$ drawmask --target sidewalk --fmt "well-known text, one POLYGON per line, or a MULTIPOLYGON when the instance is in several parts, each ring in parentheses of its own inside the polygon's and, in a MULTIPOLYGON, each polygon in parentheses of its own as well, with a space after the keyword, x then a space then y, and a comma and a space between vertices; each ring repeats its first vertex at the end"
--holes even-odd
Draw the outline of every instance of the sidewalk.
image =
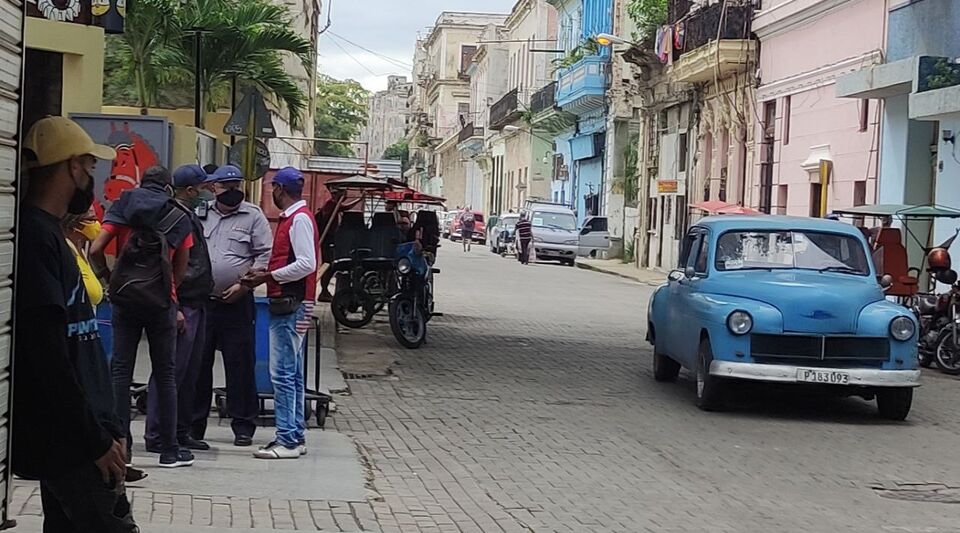
POLYGON ((626 264, 617 259, 611 260, 585 259, 578 259, 576 265, 580 268, 608 274, 635 281, 639 283, 654 286, 658 286, 664 283, 666 279, 666 274, 659 271, 653 270, 640 269, 631 264, 626 264))
MULTIPOLYGON (((350 436, 338 431, 337 415, 331 412, 326 431, 316 428, 314 419, 308 420, 307 455, 295 461, 266 461, 253 458, 251 453, 274 437, 272 420, 257 429, 252 447, 235 447, 229 419, 220 419, 213 409, 206 436, 212 450, 195 452, 196 462, 191 468, 165 469, 158 467, 157 455, 147 453, 143 445, 144 416, 137 414, 132 424, 134 439, 134 464, 148 473, 146 480, 127 487, 135 518, 145 533, 223 533, 234 530, 261 533, 280 531, 378 531, 373 504, 378 495, 369 489, 369 470, 350 436)), ((321 342, 321 389, 335 394, 349 389, 338 367, 335 325, 328 306, 317 306, 316 313, 320 320, 320 332, 311 332, 307 354, 310 364, 306 386, 313 388, 313 360, 315 342, 321 342)), ((38 533, 41 529, 41 510, 39 488, 36 482, 14 479, 10 515, 18 521, 17 532, 38 533)), ((144 380, 149 372, 149 356, 145 352, 138 355, 137 380, 144 380)), ((214 379, 215 386, 224 383, 223 366, 218 354, 214 379)))

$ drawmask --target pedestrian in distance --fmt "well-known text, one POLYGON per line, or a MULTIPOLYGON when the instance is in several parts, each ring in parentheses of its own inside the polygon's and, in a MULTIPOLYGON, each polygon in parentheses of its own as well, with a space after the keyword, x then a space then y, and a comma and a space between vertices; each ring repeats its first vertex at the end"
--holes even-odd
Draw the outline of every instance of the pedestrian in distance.
POLYGON ((252 288, 266 283, 270 309, 270 373, 274 391, 276 434, 274 441, 259 449, 254 456, 263 459, 295 459, 306 453, 305 436, 304 397, 305 390, 304 369, 305 334, 310 325, 316 289, 317 258, 319 254, 318 233, 315 221, 302 197, 304 179, 301 172, 294 167, 285 167, 276 173, 272 182, 272 200, 281 213, 275 233, 273 248, 267 270, 252 271, 244 279, 244 283, 252 288))
MULTIPOLYGON (((189 220, 194 245, 189 250, 187 269, 177 287, 179 310, 184 317, 183 325, 178 331, 175 350, 175 376, 177 395, 177 414, 176 435, 179 446, 191 450, 209 450, 210 446, 206 442, 193 438, 190 432, 194 398, 203 352, 206 323, 206 310, 208 298, 213 289, 212 271, 208 250, 204 237, 202 224, 195 211, 212 194, 203 187, 207 176, 199 165, 183 165, 173 173, 173 181, 175 200, 189 220)), ((144 436, 148 451, 161 449, 159 417, 148 417, 144 436)), ((155 377, 151 376, 148 388, 148 413, 160 409, 158 396, 152 392, 158 389, 155 377)))
POLYGON ((532 240, 532 226, 527 213, 522 213, 515 227, 515 236, 518 246, 518 259, 520 263, 525 265, 529 264, 530 252, 532 240))
POLYGON ((94 201, 94 170, 98 160, 113 160, 117 153, 110 147, 97 145, 81 127, 65 117, 47 117, 35 123, 23 138, 24 159, 29 176, 17 226, 19 245, 16 256, 17 292, 15 299, 15 336, 17 340, 13 356, 12 410, 18 414, 12 419, 12 470, 18 476, 39 481, 45 532, 71 532, 138 533, 125 490, 126 432, 115 410, 110 373, 94 313, 76 258, 67 244, 60 222, 67 215, 85 215, 94 201))
POLYGON ((475 227, 475 217, 473 211, 468 208, 461 214, 460 222, 461 236, 463 247, 463 251, 468 253, 471 249, 472 240, 475 227))
POLYGON ((147 413, 147 418, 157 418, 159 441, 147 449, 152 453, 160 453, 160 467, 172 468, 193 465, 194 457, 189 450, 181 449, 176 439, 177 403, 175 364, 177 332, 184 328, 184 316, 179 308, 176 289, 187 270, 190 249, 194 244, 189 219, 173 198, 172 177, 169 170, 161 166, 148 168, 142 177, 140 187, 124 192, 105 214, 101 233, 91 247, 90 256, 97 273, 109 281, 114 339, 114 355, 111 363, 117 412, 128 434, 128 455, 131 454, 130 423, 130 392, 139 344, 145 330, 148 339, 152 378, 156 386, 150 393, 156 397, 156 408, 147 413), (112 272, 106 267, 105 250, 112 241, 117 241, 118 256, 112 272))
POLYGON ((259 408, 255 369, 255 304, 253 292, 239 282, 251 270, 266 269, 270 256, 272 238, 269 223, 259 207, 244 200, 243 177, 240 169, 230 164, 217 168, 215 173, 207 178, 206 185, 212 187, 216 198, 201 209, 203 230, 212 266, 213 287, 207 298, 206 329, 192 412, 191 431, 193 439, 204 440, 213 392, 213 370, 216 350, 222 353, 226 382, 226 409, 234 436, 234 445, 243 447, 252 445, 259 408))

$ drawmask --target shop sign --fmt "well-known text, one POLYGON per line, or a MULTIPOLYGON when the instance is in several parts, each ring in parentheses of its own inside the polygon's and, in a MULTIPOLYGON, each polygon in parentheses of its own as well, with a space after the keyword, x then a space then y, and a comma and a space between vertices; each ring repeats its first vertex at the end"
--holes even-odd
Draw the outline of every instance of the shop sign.
POLYGON ((678 193, 678 180, 657 180, 657 188, 658 194, 674 194, 678 193))

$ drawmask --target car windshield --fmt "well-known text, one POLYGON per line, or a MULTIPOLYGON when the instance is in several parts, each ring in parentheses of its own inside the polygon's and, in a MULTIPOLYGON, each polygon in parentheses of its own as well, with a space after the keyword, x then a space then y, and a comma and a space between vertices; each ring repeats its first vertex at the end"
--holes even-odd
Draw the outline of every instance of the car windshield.
POLYGON ((847 273, 861 275, 869 275, 868 261, 862 243, 853 236, 809 231, 780 231, 758 230, 754 231, 733 231, 725 233, 718 239, 715 262, 717 270, 726 271, 761 269, 801 269, 847 273))
POLYGON ((502 224, 505 229, 512 230, 515 226, 518 220, 518 218, 506 218, 502 220, 502 224))
POLYGON ((576 231, 577 227, 576 219, 572 214, 551 212, 535 211, 531 218, 531 223, 533 227, 542 227, 561 230, 572 231, 576 231))

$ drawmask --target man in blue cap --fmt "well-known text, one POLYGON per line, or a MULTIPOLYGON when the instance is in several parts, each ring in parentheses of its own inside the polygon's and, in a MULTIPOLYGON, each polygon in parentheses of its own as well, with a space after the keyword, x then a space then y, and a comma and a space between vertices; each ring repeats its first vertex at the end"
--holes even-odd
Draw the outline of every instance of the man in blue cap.
POLYGON ((270 256, 272 240, 269 223, 259 207, 244 200, 243 177, 240 169, 229 164, 218 168, 207 180, 215 196, 203 218, 204 235, 209 249, 214 284, 208 298, 207 323, 205 342, 194 401, 192 421, 192 437, 200 441, 204 437, 211 404, 215 351, 220 349, 224 362, 227 398, 226 408, 229 413, 236 446, 251 446, 256 426, 255 421, 259 413, 259 403, 255 378, 255 355, 254 332, 255 309, 253 293, 239 282, 252 269, 266 269, 270 256))
POLYGON ((274 238, 273 248, 267 269, 251 271, 242 281, 251 288, 266 283, 270 306, 270 373, 274 391, 276 434, 274 441, 258 450, 254 456, 263 459, 295 459, 306 453, 304 405, 304 337, 310 325, 316 289, 319 248, 317 225, 302 196, 304 181, 302 173, 294 167, 285 167, 276 173, 272 181, 272 200, 281 211, 274 238))
MULTIPOLYGON (((194 246, 190 248, 187 269, 177 288, 179 309, 184 318, 182 326, 178 330, 175 358, 175 379, 177 387, 177 440, 181 447, 193 450, 209 450, 208 444, 193 437, 190 432, 192 418, 194 397, 202 356, 206 324, 206 305, 213 288, 212 268, 201 222, 195 211, 205 200, 213 198, 205 183, 207 175, 199 165, 183 165, 173 172, 173 183, 177 204, 188 217, 192 230, 194 246)), ((147 417, 145 440, 148 451, 161 449, 157 417, 147 417)), ((148 394, 148 412, 159 408, 156 394, 148 394)), ((155 378, 151 376, 148 391, 156 390, 155 378)))

